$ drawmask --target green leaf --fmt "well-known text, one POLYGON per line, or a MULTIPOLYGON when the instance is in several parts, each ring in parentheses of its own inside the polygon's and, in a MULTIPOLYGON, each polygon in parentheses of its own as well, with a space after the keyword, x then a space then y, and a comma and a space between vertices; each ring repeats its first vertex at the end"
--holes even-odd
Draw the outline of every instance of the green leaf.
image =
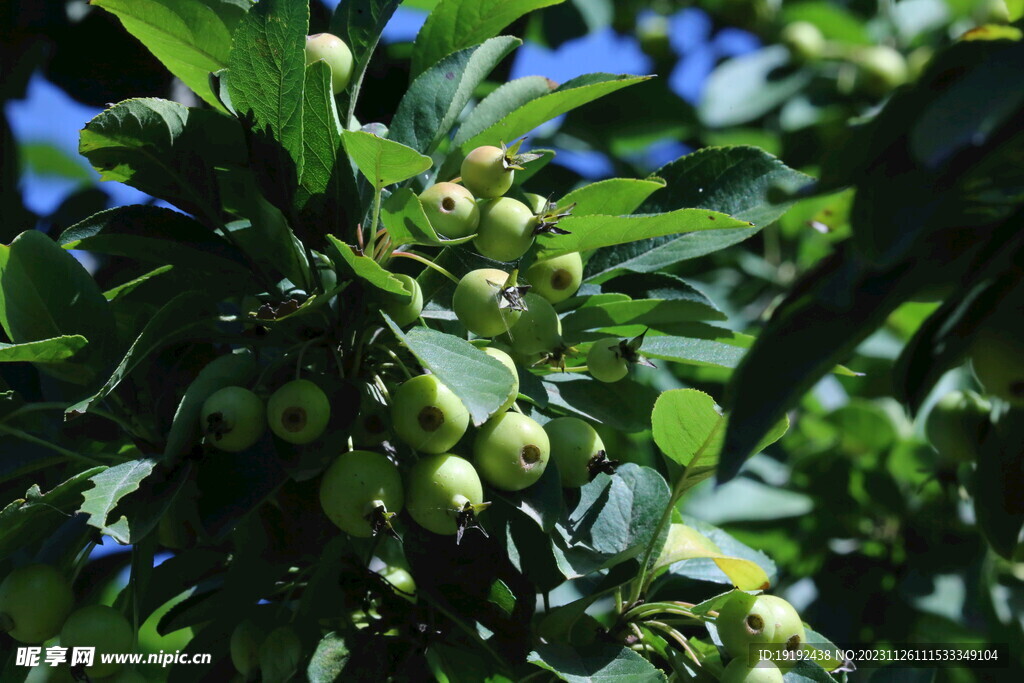
POLYGON ((138 277, 109 289, 103 293, 108 302, 115 305, 115 318, 117 315, 117 304, 122 302, 134 292, 148 283, 161 276, 172 272, 175 267, 171 265, 160 266, 138 277))
POLYGON ((682 363, 690 365, 735 368, 743 357, 747 349, 753 344, 754 338, 722 328, 698 323, 685 323, 672 331, 678 336, 646 336, 641 349, 642 354, 650 358, 682 363))
POLYGON ((673 323, 681 321, 716 320, 725 320, 725 315, 701 302, 684 300, 641 299, 628 301, 614 302, 581 308, 571 312, 562 318, 563 332, 589 330, 624 325, 642 325, 657 330, 662 323, 673 323))
POLYGON ((257 366, 250 352, 228 354, 214 359, 201 370, 186 390, 177 408, 168 434, 164 452, 165 457, 172 459, 186 454, 199 437, 199 420, 203 403, 215 392, 228 386, 245 386, 255 375, 257 366))
POLYGON ((543 386, 546 391, 548 403, 584 419, 606 425, 610 428, 631 433, 642 431, 650 427, 650 411, 658 395, 656 390, 639 382, 623 381, 614 384, 614 391, 597 391, 592 378, 572 373, 554 373, 543 377, 543 386))
POLYGON ((814 70, 807 68, 793 70, 790 66, 792 60, 788 49, 780 45, 772 45, 748 54, 728 60, 713 71, 707 81, 698 109, 698 114, 706 126, 718 128, 740 125, 752 121, 773 110, 804 89, 814 76, 814 70), (781 76, 775 76, 779 71, 785 71, 781 76))
POLYGON ((596 214, 619 216, 632 213, 653 193, 666 186, 665 180, 655 177, 642 180, 625 178, 608 179, 586 185, 571 192, 557 202, 557 206, 564 209, 574 203, 573 215, 580 216, 596 214))
POLYGON ((585 266, 585 282, 601 283, 623 272, 651 273, 670 267, 680 262, 713 253, 743 241, 759 232, 759 228, 743 228, 706 231, 686 234, 680 237, 665 237, 620 245, 615 247, 602 249, 592 256, 585 266))
POLYGON ((72 357, 87 345, 88 341, 82 335, 67 335, 59 337, 19 344, 8 344, 0 342, 0 363, 11 362, 51 363, 67 359, 72 357))
POLYGON ((1016 408, 1002 414, 983 442, 975 474, 974 507, 979 527, 994 551, 1001 556, 1008 559, 1013 558, 1024 522, 1024 502, 1020 494, 1024 481, 1024 450, 1020 447, 1024 439, 1024 410, 1016 408))
POLYGON ((720 230, 748 226, 747 222, 735 219, 721 213, 699 209, 681 209, 667 213, 638 216, 571 216, 560 221, 559 227, 572 233, 567 235, 541 235, 538 239, 540 250, 537 258, 544 259, 572 252, 585 251, 658 237, 708 230, 720 230))
POLYGON ((43 494, 38 484, 33 484, 22 498, 14 499, 0 510, 0 556, 7 557, 31 547, 49 536, 73 514, 82 501, 82 494, 93 477, 103 472, 106 467, 97 467, 80 472, 43 494))
POLYGON ((172 265, 182 270, 199 271, 218 276, 216 280, 233 282, 236 286, 251 281, 251 273, 242 256, 233 246, 188 216, 162 207, 133 205, 119 207, 100 212, 68 228, 58 237, 58 244, 65 248, 124 257, 141 261, 172 265))
POLYGON ((134 36, 176 76, 211 106, 223 109, 211 88, 209 74, 227 67, 233 31, 252 4, 247 0, 93 0, 92 4, 99 6, 117 16, 126 30, 134 36))
POLYGON ((429 169, 433 164, 430 158, 405 145, 385 139, 373 134, 360 131, 343 131, 343 143, 349 156, 373 187, 379 189, 415 176, 429 169))
POLYGON ((99 529, 103 533, 111 537, 119 543, 126 544, 130 543, 129 528, 129 520, 123 515, 111 521, 110 516, 119 501, 127 495, 139 489, 143 480, 151 474, 156 464, 155 459, 147 458, 127 462, 107 469, 90 478, 94 487, 84 492, 82 504, 78 511, 89 516, 88 524, 99 529))
POLYGON ((229 60, 228 90, 234 110, 249 118, 249 126, 263 134, 268 133, 290 157, 298 174, 301 170, 303 145, 302 112, 305 77, 305 40, 309 25, 309 4, 287 0, 260 0, 243 18, 234 33, 229 60))
POLYGON ((496 124, 513 111, 532 101, 557 89, 557 84, 547 78, 540 76, 530 76, 510 81, 501 85, 476 105, 461 124, 453 140, 453 145, 459 149, 465 142, 496 124))
POLYGON ((133 343, 120 363, 103 386, 93 395, 68 408, 65 412, 71 414, 87 412, 95 402, 104 398, 147 358, 157 351, 177 341, 194 336, 205 336, 211 334, 216 312, 216 303, 201 291, 193 290, 183 292, 165 304, 155 316, 151 318, 133 343))
POLYGON ((303 113, 303 156, 302 171, 294 202, 300 216, 300 222, 307 226, 314 226, 319 238, 327 234, 343 234, 351 228, 350 216, 355 213, 357 193, 353 172, 344 152, 341 137, 342 130, 331 86, 331 69, 325 62, 318 61, 306 67, 303 113))
POLYGON ((463 339, 423 327, 416 327, 405 334, 389 320, 389 324, 396 335, 425 368, 429 370, 461 400, 469 412, 475 425, 481 425, 499 408, 512 389, 513 379, 507 368, 498 361, 463 339))
POLYGON ((410 188, 401 188, 392 194, 384 201, 382 209, 382 220, 395 246, 408 245, 450 246, 464 243, 473 239, 475 234, 455 239, 443 238, 437 234, 425 213, 418 196, 410 188))
POLYGON ((73 180, 84 183, 92 183, 94 176, 88 166, 81 158, 72 151, 53 143, 47 142, 22 142, 18 147, 18 152, 24 169, 35 175, 46 177, 55 177, 73 180))
POLYGON ((89 346, 71 360, 45 366, 45 371, 66 381, 83 384, 92 382, 109 362, 116 341, 111 334, 115 321, 108 304, 92 277, 75 258, 43 233, 33 230, 21 234, 8 246, 0 246, 0 322, 10 341, 16 344, 40 341, 59 337, 80 335, 90 342, 89 346))
POLYGON ((754 227, 762 228, 778 219, 791 207, 792 201, 781 202, 773 201, 772 194, 777 189, 794 191, 812 182, 812 178, 788 167, 780 160, 758 148, 742 146, 738 147, 709 147, 679 158, 657 170, 653 176, 667 182, 667 189, 654 195, 640 210, 646 213, 662 212, 691 207, 717 211, 751 223, 754 227))
POLYGON ((330 32, 344 40, 353 53, 354 65, 349 87, 342 95, 347 104, 342 110, 345 114, 342 124, 346 129, 350 127, 353 119, 356 105, 368 65, 384 28, 403 0, 346 0, 337 7, 330 24, 330 32))
POLYGON ((332 631, 320 639, 306 669, 306 674, 310 683, 331 683, 342 678, 342 672, 351 655, 350 651, 343 638, 332 631))
POLYGON ((561 680, 571 683, 617 683, 624 681, 639 683, 655 683, 667 681, 665 674, 638 653, 620 645, 598 641, 590 645, 576 648, 566 644, 548 644, 539 646, 527 656, 527 661, 541 668, 552 672, 561 680))
POLYGON ((523 42, 518 38, 504 36, 490 39, 482 43, 447 56, 416 79, 401 100, 390 127, 388 139, 404 144, 422 153, 430 154, 446 136, 472 97, 476 88, 503 59, 523 42))
POLYGON ((415 40, 412 58, 411 77, 415 78, 450 54, 462 49, 482 42, 494 36, 518 18, 536 9, 558 4, 564 0, 442 0, 430 14, 415 40))
POLYGON ((579 502, 568 518, 556 525, 553 546, 557 563, 566 578, 577 578, 604 569, 618 566, 635 573, 636 562, 625 562, 639 555, 652 540, 654 534, 665 531, 658 522, 670 501, 670 493, 664 478, 655 470, 627 462, 618 468, 613 475, 601 474, 580 489, 579 502))
POLYGON ((463 156, 469 151, 478 146, 504 142, 508 143, 530 132, 543 123, 569 111, 626 87, 645 81, 649 78, 629 75, 589 74, 568 81, 547 95, 530 100, 495 123, 466 140, 458 148, 463 156))
POLYGON ((153 196, 168 201, 188 213, 199 216, 216 216, 220 204, 216 168, 228 166, 245 166, 247 162, 246 147, 242 129, 236 120, 213 111, 188 108, 173 102, 151 98, 125 100, 104 111, 87 123, 80 135, 79 150, 100 173, 102 179, 122 182, 153 196))
POLYGON ((333 248, 332 253, 336 254, 338 258, 334 260, 340 270, 345 270, 379 290, 395 296, 401 301, 408 301, 411 295, 405 288, 401 281, 371 258, 357 253, 355 248, 343 243, 332 235, 328 235, 328 239, 333 248))

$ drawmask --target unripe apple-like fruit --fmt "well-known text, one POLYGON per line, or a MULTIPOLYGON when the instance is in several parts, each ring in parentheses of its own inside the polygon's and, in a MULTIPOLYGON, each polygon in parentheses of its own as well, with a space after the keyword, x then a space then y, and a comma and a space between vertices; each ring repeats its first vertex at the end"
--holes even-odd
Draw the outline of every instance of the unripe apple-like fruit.
POLYGON ((265 632, 250 620, 246 619, 240 622, 231 633, 230 642, 230 657, 235 668, 246 680, 254 680, 259 670, 259 653, 266 636, 265 632))
POLYGON ((563 487, 579 488, 590 481, 589 463, 605 449, 602 439, 591 425, 580 419, 573 417, 561 417, 549 421, 543 427, 549 438, 552 459, 556 462, 563 487))
POLYGON ((529 250, 535 239, 534 231, 538 224, 537 218, 530 207, 515 199, 508 197, 499 198, 480 202, 480 221, 477 234, 472 243, 480 254, 490 259, 507 262, 519 259, 529 250))
POLYGON ((399 513, 404 505, 403 486, 398 468, 383 454, 367 451, 353 451, 339 456, 324 473, 320 488, 320 500, 323 510, 334 524, 351 536, 367 538, 374 535, 374 514, 378 507, 383 507, 382 512, 399 513))
POLYGON ((715 623, 719 637, 726 649, 734 657, 747 660, 750 646, 775 643, 776 615, 770 602, 764 599, 768 596, 756 596, 741 592, 736 592, 721 609, 715 623))
POLYGON ((815 60, 821 56, 826 46, 826 39, 818 27, 808 21, 797 21, 785 26, 780 35, 780 42, 787 47, 796 62, 807 62, 815 60))
POLYGON ((228 452, 240 452, 253 446, 263 433, 266 426, 266 409, 262 400, 254 392, 242 387, 231 386, 220 389, 210 396, 204 403, 201 411, 200 420, 206 443, 220 450, 228 452))
POLYGON ((902 54, 893 48, 882 45, 875 45, 862 48, 858 50, 854 57, 854 61, 858 67, 858 76, 857 81, 861 90, 872 96, 879 97, 886 95, 892 90, 906 82, 909 74, 906 61, 902 54))
POLYGON ((399 595, 411 602, 416 602, 416 586, 415 581, 411 574, 406 570, 400 567, 391 567, 389 566, 380 572, 381 576, 396 589, 399 595))
POLYGON ((752 665, 748 663, 746 657, 735 657, 725 668, 719 683, 781 683, 784 679, 782 671, 774 662, 765 660, 752 665))
POLYGON ((319 438, 325 430, 330 419, 331 409, 328 397, 321 388, 309 380, 299 379, 287 383, 273 393, 267 403, 267 416, 269 425, 274 434, 283 440, 295 444, 307 444, 319 438))
POLYGON ((398 326, 404 327, 414 322, 419 318, 424 305, 422 290, 418 282, 412 276, 402 273, 392 275, 401 281, 406 290, 412 293, 411 299, 403 304, 388 303, 383 307, 385 311, 398 326))
POLYGON ((474 464, 481 477, 491 485, 502 490, 517 491, 526 488, 538 480, 546 467, 550 454, 550 443, 546 432, 536 421, 520 413, 508 412, 494 416, 479 429, 474 444, 474 464))
POLYGON ((481 337, 490 337, 506 332, 518 321, 523 311, 503 305, 502 290, 508 281, 509 275, 503 271, 495 269, 478 269, 466 274, 457 285, 453 298, 453 309, 460 322, 470 331, 481 337))
POLYGON ((0 630, 6 631, 13 639, 23 643, 37 644, 49 639, 58 633, 73 605, 74 598, 70 584, 61 572, 52 566, 44 564, 35 564, 13 569, 0 584, 0 630))
POLYGON ((1017 406, 1024 406, 1024 326, 1014 324, 1010 321, 1001 318, 990 322, 988 326, 980 330, 973 343, 970 354, 975 374, 987 393, 1017 406))
POLYGON ((337 94, 346 88, 350 81, 352 75, 354 62, 352 53, 348 45, 337 36, 327 33, 320 33, 306 36, 305 54, 307 66, 318 60, 324 60, 331 69, 331 82, 333 94, 337 94))
POLYGON ((494 347, 487 347, 483 349, 486 354, 496 359, 509 369, 513 378, 513 384, 509 394, 505 401, 495 413, 503 413, 507 411, 511 408, 519 394, 520 382, 517 366, 509 354, 502 350, 494 347))
POLYGON ((483 503, 483 490, 478 474, 470 462, 454 454, 440 454, 420 458, 408 473, 406 488, 408 512, 419 525, 436 534, 452 535, 458 532, 457 517, 467 503, 477 505, 483 503))
POLYGON ((78 609, 67 618, 60 632, 60 645, 70 650, 77 647, 95 647, 94 665, 85 667, 85 671, 90 677, 99 678, 113 674, 123 666, 118 662, 103 662, 102 655, 129 653, 133 652, 134 630, 129 622, 120 612, 106 605, 93 605, 78 609))
POLYGON ((420 375, 404 382, 393 394, 391 412, 394 430, 400 439, 416 450, 427 453, 442 453, 453 447, 462 437, 468 428, 469 413, 459 398, 434 375, 420 375))
POLYGON ((606 338, 594 342, 587 356, 587 366, 590 373, 594 378, 602 382, 611 383, 621 380, 628 374, 629 364, 628 360, 623 357, 621 351, 621 340, 617 338, 606 338))
POLYGON ((768 606, 771 611, 774 624, 772 642, 783 646, 787 651, 794 652, 802 648, 806 642, 806 632, 799 614, 789 602, 777 596, 763 595, 759 598, 763 604, 768 606))
POLYGON ((484 199, 499 197, 505 194, 511 187, 514 177, 514 170, 505 167, 505 151, 497 147, 489 146, 483 146, 474 149, 465 158, 461 167, 461 177, 463 183, 475 197, 484 199))
POLYGON ((433 185, 422 193, 420 197, 424 210, 434 230, 441 236, 453 239, 469 236, 476 232, 480 218, 480 211, 475 198, 471 192, 463 186, 449 182, 442 182, 433 185))
POLYGON ((262 683, 284 683, 292 678, 298 670, 302 657, 302 643, 294 628, 290 626, 282 626, 272 630, 263 643, 259 654, 261 679, 262 683))
POLYGON ((511 330, 499 339, 508 344, 516 353, 526 357, 552 351, 562 344, 562 326, 559 317, 549 302, 541 296, 528 292, 524 297, 526 309, 511 330))
POLYGON ((581 255, 576 251, 549 259, 537 261, 530 266, 526 273, 526 279, 532 287, 531 292, 540 295, 553 304, 563 301, 574 295, 579 288, 582 281, 583 267, 581 255))
POLYGON ((535 215, 538 214, 542 214, 546 209, 548 205, 548 198, 542 196, 534 193, 525 193, 524 195, 527 205, 535 215))
POLYGON ((989 413, 991 409, 990 403, 973 392, 952 391, 943 396, 935 405, 929 413, 925 424, 928 440, 941 456, 951 462, 969 462, 975 460, 986 429, 989 423, 989 413))

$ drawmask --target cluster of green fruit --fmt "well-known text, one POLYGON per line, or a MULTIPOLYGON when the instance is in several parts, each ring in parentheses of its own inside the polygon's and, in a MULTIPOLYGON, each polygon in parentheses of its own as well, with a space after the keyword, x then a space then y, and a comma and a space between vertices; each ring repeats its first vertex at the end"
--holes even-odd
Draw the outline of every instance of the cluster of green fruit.
POLYGON ((776 596, 766 595, 753 595, 743 592, 735 592, 719 612, 715 622, 719 638, 728 654, 732 657, 721 678, 722 683, 780 683, 783 679, 783 671, 797 664, 795 657, 786 655, 800 650, 806 645, 806 631, 799 614, 789 602, 776 596), (751 657, 758 648, 774 650, 773 655, 765 660, 751 657))
POLYGON ((19 642, 27 644, 40 644, 58 635, 61 647, 68 648, 68 658, 73 648, 95 647, 94 663, 83 670, 92 679, 104 678, 112 683, 136 683, 144 679, 135 671, 126 669, 118 662, 101 662, 101 654, 131 653, 134 649, 135 630, 127 619, 118 611, 105 605, 89 605, 73 611, 74 597, 71 584, 59 570, 48 564, 33 564, 14 569, 0 584, 0 629, 19 642))

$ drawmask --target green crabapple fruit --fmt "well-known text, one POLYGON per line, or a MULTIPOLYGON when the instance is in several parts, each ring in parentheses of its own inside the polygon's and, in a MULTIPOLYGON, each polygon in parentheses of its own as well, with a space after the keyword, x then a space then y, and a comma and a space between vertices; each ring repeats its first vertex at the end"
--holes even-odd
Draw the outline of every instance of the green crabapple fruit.
POLYGON ((550 456, 550 443, 546 431, 533 419, 516 412, 507 412, 493 417, 478 430, 473 449, 475 467, 483 479, 496 488, 509 491, 521 490, 535 483, 543 473, 550 456))
POLYGON ((307 66, 321 59, 327 63, 331 70, 331 82, 333 94, 337 94, 346 88, 352 76, 354 62, 352 53, 348 45, 337 36, 327 33, 321 33, 306 36, 305 55, 307 66))
POLYGON ((239 452, 250 448, 258 441, 266 426, 266 409, 262 400, 253 392, 243 387, 229 386, 216 391, 203 404, 200 417, 201 428, 205 435, 206 443, 220 450, 228 452, 239 452))
POLYGON ((507 197, 501 197, 494 199, 480 202, 480 219, 477 235, 473 241, 474 248, 484 257, 498 261, 509 262, 521 258, 533 244, 535 239, 535 229, 538 225, 536 215, 527 205, 515 199, 507 197))
POLYGON ((398 594, 412 602, 416 602, 416 586, 415 581, 411 574, 406 570, 400 567, 389 566, 380 572, 381 576, 398 591, 398 594))
POLYGON ((123 665, 119 662, 102 662, 102 655, 132 652, 135 633, 130 623, 120 612, 106 605, 91 605, 77 610, 68 617, 60 631, 60 645, 70 649, 77 647, 94 647, 96 651, 93 665, 85 667, 85 672, 95 679, 113 674, 123 665))
POLYGON ((527 204, 536 216, 537 215, 542 214, 548 209, 549 199, 538 194, 530 193, 525 193, 524 195, 527 204))
POLYGON ((264 641, 259 652, 259 656, 261 679, 262 683, 283 683, 291 679, 298 670, 302 657, 302 643, 294 628, 290 626, 281 626, 270 632, 264 641))
POLYGON ((951 462, 969 462, 975 459, 989 421, 990 403, 973 392, 952 391, 946 394, 937 402, 928 415, 925 426, 928 439, 933 446, 943 457, 951 462))
POLYGON ((583 267, 581 256, 577 251, 548 259, 537 261, 529 267, 526 273, 526 279, 532 287, 531 292, 540 295, 553 304, 561 302, 575 294, 579 288, 582 281, 583 267))
POLYGON ((266 635, 264 631, 251 621, 247 619, 240 622, 232 631, 229 644, 231 660, 236 670, 247 680, 255 679, 259 669, 259 652, 266 635))
POLYGON ((590 373, 594 378, 602 382, 611 383, 621 380, 628 374, 629 362, 623 355, 621 351, 621 340, 617 338, 607 338, 594 342, 587 356, 587 366, 590 373))
POLYGON ((519 319, 522 313, 521 309, 510 305, 505 298, 509 274, 501 270, 485 268, 472 271, 464 276, 457 285, 453 298, 453 309, 458 319, 468 330, 481 337, 491 337, 508 331, 519 319))
POLYGON ((543 427, 549 438, 552 458, 556 463, 563 487, 579 488, 589 482, 591 478, 590 463, 596 458, 600 458, 605 449, 604 443, 595 429, 583 420, 573 417, 560 417, 549 421, 543 427))
POLYGON ((774 662, 766 660, 760 661, 755 664, 749 664, 745 657, 736 657, 725 667, 719 683, 781 683, 784 679, 782 671, 774 662))
POLYGON ((1010 321, 999 318, 981 329, 972 344, 970 354, 975 375, 988 394, 998 397, 1016 406, 1024 406, 1024 332, 1010 321))
POLYGON ((787 601, 777 596, 763 595, 759 598, 771 610, 774 627, 772 642, 783 646, 788 651, 797 651, 806 643, 806 632, 801 619, 794 607, 787 601))
POLYGON ((908 78, 908 69, 906 61, 902 54, 893 48, 883 45, 874 45, 859 49, 854 56, 854 61, 858 68, 858 84, 863 91, 870 95, 878 97, 884 96, 897 87, 903 84, 908 78))
POLYGON ((273 433, 284 441, 297 445, 307 444, 319 438, 325 430, 330 419, 331 408, 329 399, 321 388, 309 380, 299 379, 287 383, 279 388, 272 394, 267 403, 267 420, 273 433))
POLYGON ((406 274, 401 273, 392 275, 401 281, 406 290, 410 291, 412 295, 408 302, 400 304, 389 303, 382 308, 398 326, 405 327, 418 319, 422 311, 424 305, 422 290, 418 282, 412 277, 406 274))
POLYGON ((461 166, 461 177, 464 184, 476 198, 495 198, 504 195, 511 187, 514 177, 514 170, 507 167, 506 151, 500 148, 491 146, 483 146, 474 149, 466 156, 461 166))
POLYGON ((443 182, 433 185, 422 193, 420 197, 424 210, 433 228, 439 235, 451 239, 466 237, 476 232, 480 218, 480 210, 472 193, 463 186, 449 182, 443 182))
POLYGON ((776 627, 776 614, 771 603, 764 598, 769 596, 756 596, 741 592, 736 592, 719 611, 715 624, 721 641, 731 656, 747 660, 750 646, 774 643, 776 627))
POLYGON ((818 27, 808 21, 796 21, 785 26, 780 35, 780 42, 787 47, 796 62, 808 62, 816 59, 822 55, 826 46, 826 39, 818 27))
POLYGON ((484 353, 496 359, 509 369, 513 378, 513 384, 509 394, 505 401, 496 412, 501 413, 508 411, 511 408, 519 394, 520 382, 517 366, 511 356, 503 350, 491 346, 483 349, 484 353))
POLYGON ((0 584, 0 631, 6 631, 13 639, 23 643, 34 644, 41 643, 57 634, 73 605, 74 597, 70 584, 59 570, 47 564, 34 564, 14 569, 0 584))
POLYGON ((404 498, 401 476, 396 466, 384 455, 375 452, 355 450, 338 457, 324 473, 320 488, 320 500, 322 508, 332 522, 351 536, 367 538, 374 536, 387 522, 386 514, 400 512, 403 506, 404 498))
POLYGON ((459 531, 459 517, 467 505, 479 505, 483 503, 483 490, 479 476, 470 462, 453 454, 438 454, 419 459, 409 471, 406 484, 407 509, 414 521, 427 530, 440 535, 453 535, 459 531))
POLYGON ((501 341, 508 344, 516 354, 528 356, 552 351, 562 345, 562 326, 559 317, 549 302, 545 298, 528 291, 523 298, 526 309, 509 332, 501 336, 501 341))
POLYGON ((456 444, 467 431, 469 420, 469 413, 459 398, 434 375, 420 375, 404 382, 392 395, 391 416, 394 429, 399 438, 414 449, 422 452, 435 454, 445 452, 456 444))

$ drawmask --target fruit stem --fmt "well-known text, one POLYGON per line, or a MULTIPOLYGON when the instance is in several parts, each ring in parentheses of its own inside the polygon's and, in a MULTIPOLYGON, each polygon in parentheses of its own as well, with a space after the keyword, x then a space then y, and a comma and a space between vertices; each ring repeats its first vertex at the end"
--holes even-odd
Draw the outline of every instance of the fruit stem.
POLYGON ((456 284, 461 281, 447 270, 424 257, 414 253, 405 251, 393 251, 391 254, 392 257, 399 257, 412 259, 419 262, 443 275, 456 284))
POLYGON ((374 195, 373 210, 370 228, 368 234, 367 249, 363 252, 369 254, 370 258, 374 258, 374 249, 378 224, 379 220, 381 206, 382 192, 382 188, 376 186, 374 195))
MULTIPOLYGON (((382 346, 386 354, 390 356, 401 370, 407 379, 411 379, 413 375, 409 369, 395 352, 391 349, 385 346, 382 346)), ((379 385, 383 387, 383 382, 379 385)))
POLYGON ((695 663, 700 664, 700 660, 687 641, 677 630, 665 623, 658 621, 645 621, 645 625, 656 630, 660 631, 679 644, 693 660, 695 663))
POLYGON ((0 633, 7 633, 14 629, 15 625, 14 621, 12 617, 6 613, 0 612, 0 633))

